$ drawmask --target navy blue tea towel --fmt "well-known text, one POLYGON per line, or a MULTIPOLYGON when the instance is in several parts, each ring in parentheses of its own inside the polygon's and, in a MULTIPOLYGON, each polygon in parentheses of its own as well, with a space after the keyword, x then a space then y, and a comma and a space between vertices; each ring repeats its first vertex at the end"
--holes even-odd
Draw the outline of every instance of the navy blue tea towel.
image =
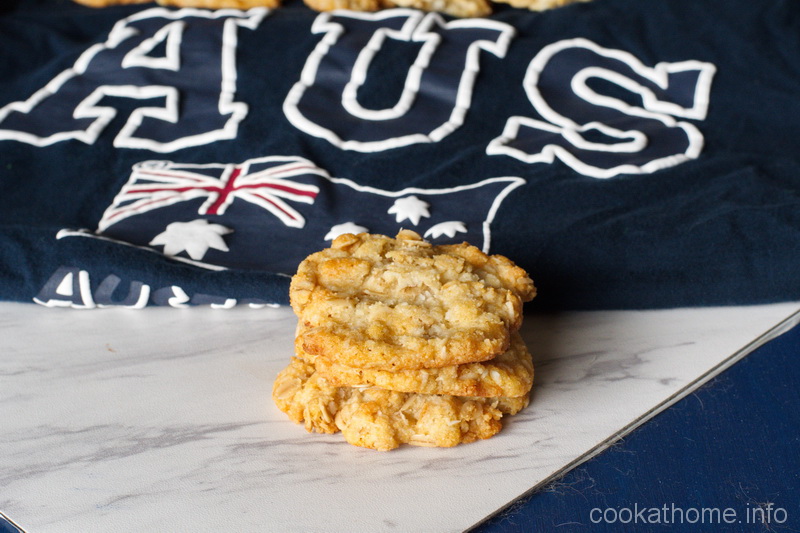
POLYGON ((471 242, 488 252, 504 254, 528 270, 540 291, 534 305, 542 309, 613 309, 760 303, 800 299, 800 141, 800 2, 771 0, 596 0, 539 13, 502 6, 488 18, 459 19, 411 10, 317 13, 294 0, 277 9, 228 10, 174 9, 148 4, 91 9, 65 0, 19 0, 0 17, 0 299, 76 308, 211 305, 216 306, 286 304, 289 279, 300 261, 344 232, 394 233, 410 228, 434 243, 471 242))

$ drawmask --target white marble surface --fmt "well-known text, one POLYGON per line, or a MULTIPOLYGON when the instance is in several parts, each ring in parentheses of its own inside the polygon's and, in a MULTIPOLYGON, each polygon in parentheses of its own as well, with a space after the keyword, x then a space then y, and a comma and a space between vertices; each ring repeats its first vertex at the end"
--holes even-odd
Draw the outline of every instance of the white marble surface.
POLYGON ((764 341, 779 324, 796 319, 800 303, 753 307, 636 312, 575 313, 528 317, 522 332, 534 355, 537 371, 533 402, 492 439, 450 449, 404 448, 382 453, 347 445, 339 436, 309 434, 288 420, 270 401, 271 380, 290 358, 295 321, 289 309, 169 309, 81 311, 46 309, 31 304, 0 304, 0 510, 29 532, 214 531, 436 531, 463 531, 538 484, 580 462, 764 341))

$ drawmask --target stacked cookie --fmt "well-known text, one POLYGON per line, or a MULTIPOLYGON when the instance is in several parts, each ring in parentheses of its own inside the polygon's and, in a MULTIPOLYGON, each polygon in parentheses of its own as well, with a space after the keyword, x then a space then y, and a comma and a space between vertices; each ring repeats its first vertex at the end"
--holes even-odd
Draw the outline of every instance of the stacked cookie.
POLYGON ((533 378, 532 358, 517 331, 522 323, 522 304, 535 296, 535 287, 526 272, 501 255, 488 256, 470 244, 432 246, 413 231, 402 230, 395 239, 380 235, 341 235, 330 248, 311 255, 301 263, 290 287, 291 306, 299 318, 294 355, 288 367, 279 373, 273 388, 273 400, 293 421, 304 422, 307 430, 328 433, 341 431, 348 443, 386 451, 404 443, 427 446, 450 446, 489 437, 501 430, 501 417, 516 413, 527 405, 533 378))

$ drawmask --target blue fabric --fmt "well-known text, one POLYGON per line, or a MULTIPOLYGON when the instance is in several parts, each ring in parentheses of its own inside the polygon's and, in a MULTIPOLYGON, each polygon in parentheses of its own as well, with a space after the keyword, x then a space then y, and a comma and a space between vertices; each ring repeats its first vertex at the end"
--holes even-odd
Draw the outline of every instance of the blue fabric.
POLYGON ((800 349, 800 325, 761 347, 712 381, 654 418, 606 451, 535 493, 513 504, 505 511, 470 530, 474 533, 503 533, 545 531, 569 531, 614 532, 623 530, 662 531, 792 531, 800 528, 800 426, 800 395, 796 385, 800 379, 800 366, 796 357, 800 349))
POLYGON ((24 533, 22 530, 10 521, 7 518, 4 514, 0 513, 0 533, 24 533))
POLYGON ((392 234, 402 227, 418 230, 434 243, 469 241, 494 253, 505 254, 528 270, 539 288, 536 307, 568 309, 638 308, 761 303, 800 298, 800 159, 794 126, 800 122, 800 6, 796 1, 598 0, 541 13, 499 7, 492 17, 450 24, 404 10, 362 18, 336 14, 325 21, 295 0, 269 14, 182 12, 146 5, 92 9, 64 0, 23 0, 5 6, 0 26, 0 299, 76 306, 215 303, 286 303, 289 277, 300 258, 327 245, 337 230, 354 228, 392 234), (359 84, 349 83, 365 42, 392 27, 359 84), (265 157, 302 163, 305 174, 286 167, 274 174, 257 174, 265 157), (403 83, 419 74, 409 107, 392 110, 404 94, 403 83), (408 66, 435 43, 426 65, 408 66), (171 97, 177 97, 173 116, 163 116, 171 97), (69 68, 81 73, 56 82, 69 68), (236 48, 226 56, 231 35, 236 48), (342 99, 349 85, 355 97, 342 99), (173 174, 155 177, 154 168, 173 174))

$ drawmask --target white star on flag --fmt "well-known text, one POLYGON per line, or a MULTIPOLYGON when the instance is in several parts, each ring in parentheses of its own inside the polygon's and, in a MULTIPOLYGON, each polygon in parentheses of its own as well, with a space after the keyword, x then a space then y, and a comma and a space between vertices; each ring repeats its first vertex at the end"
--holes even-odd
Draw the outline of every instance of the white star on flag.
POLYGON ((433 226, 426 231, 424 235, 425 238, 431 238, 435 239, 443 235, 452 238, 458 233, 467 233, 467 227, 462 221, 447 221, 446 222, 442 222, 433 226))
POLYGON ((370 231, 366 227, 358 225, 352 222, 345 222, 345 223, 334 225, 324 237, 325 241, 333 240, 341 235, 349 233, 353 234, 364 233, 370 231))
POLYGON ((387 212, 396 215, 396 222, 400 223, 406 220, 410 220, 415 226, 418 225, 422 217, 428 218, 431 216, 429 210, 430 204, 420 199, 416 196, 412 195, 407 197, 401 198, 396 200, 387 212))
POLYGON ((218 224, 212 224, 204 219, 199 219, 189 222, 178 222, 170 223, 163 232, 154 237, 149 244, 153 246, 164 245, 163 253, 168 256, 175 256, 184 251, 194 260, 201 260, 210 248, 226 252, 229 250, 222 236, 233 232, 228 228, 218 224))

